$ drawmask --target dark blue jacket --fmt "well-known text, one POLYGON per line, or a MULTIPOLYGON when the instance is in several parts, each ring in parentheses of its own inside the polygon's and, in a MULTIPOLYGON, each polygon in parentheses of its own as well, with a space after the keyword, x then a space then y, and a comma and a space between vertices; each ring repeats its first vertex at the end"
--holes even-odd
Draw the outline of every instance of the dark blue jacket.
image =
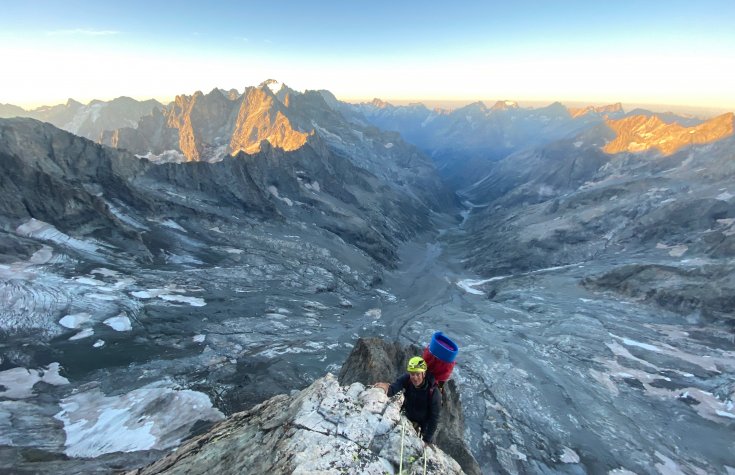
POLYGON ((430 443, 433 442, 433 438, 438 424, 441 411, 442 398, 440 389, 435 384, 435 379, 431 373, 426 372, 424 383, 418 388, 414 387, 410 380, 409 374, 407 373, 398 378, 394 383, 390 385, 387 394, 390 397, 404 390, 404 400, 402 408, 409 420, 420 425, 423 440, 430 443))

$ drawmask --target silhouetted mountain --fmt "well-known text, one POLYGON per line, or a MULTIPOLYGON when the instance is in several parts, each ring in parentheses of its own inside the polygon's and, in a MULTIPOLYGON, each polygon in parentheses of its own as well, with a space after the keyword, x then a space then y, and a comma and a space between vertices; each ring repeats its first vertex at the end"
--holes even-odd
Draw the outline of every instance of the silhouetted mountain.
POLYGON ((72 99, 68 100, 66 104, 51 106, 43 106, 30 111, 26 111, 18 107, 7 105, 0 106, 0 117, 27 117, 50 123, 59 128, 94 141, 98 141, 105 130, 111 130, 128 126, 135 126, 140 118, 163 106, 156 100, 138 101, 128 97, 120 97, 109 101, 93 100, 86 106, 72 99))
POLYGON ((0 104, 0 118, 22 117, 27 116, 28 113, 23 108, 10 104, 0 104))

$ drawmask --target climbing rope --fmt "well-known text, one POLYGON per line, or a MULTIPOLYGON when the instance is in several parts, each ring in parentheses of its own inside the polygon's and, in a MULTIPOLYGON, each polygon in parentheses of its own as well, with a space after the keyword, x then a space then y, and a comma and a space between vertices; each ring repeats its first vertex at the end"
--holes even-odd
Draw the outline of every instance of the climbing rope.
POLYGON ((401 416, 401 423, 402 427, 401 436, 400 460, 399 467, 399 475, 403 475, 402 469, 403 459, 404 445, 405 425, 405 421, 401 416))
POLYGON ((426 475, 427 464, 426 445, 424 445, 424 462, 423 471, 423 475, 426 475))

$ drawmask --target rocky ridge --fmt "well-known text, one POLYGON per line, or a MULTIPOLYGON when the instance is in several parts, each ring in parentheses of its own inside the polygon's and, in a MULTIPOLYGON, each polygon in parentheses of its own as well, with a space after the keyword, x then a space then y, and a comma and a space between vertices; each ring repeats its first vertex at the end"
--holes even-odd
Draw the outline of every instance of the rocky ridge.
POLYGON ((688 127, 675 123, 666 123, 657 116, 636 115, 617 120, 606 120, 606 125, 612 129, 615 134, 615 138, 606 144, 603 150, 610 155, 623 152, 642 152, 656 147, 663 155, 670 155, 684 147, 714 142, 733 135, 733 113, 727 113, 711 119, 699 125, 688 127))
MULTIPOLYGON (((245 412, 234 414, 228 419, 182 445, 177 451, 150 465, 130 473, 139 475, 165 473, 208 473, 215 470, 225 473, 240 473, 244 470, 260 473, 396 473, 401 464, 401 433, 404 429, 403 473, 424 473, 423 444, 411 425, 401 415, 402 394, 389 399, 382 390, 373 388, 371 384, 393 376, 418 349, 375 338, 359 339, 341 369, 339 379, 329 374, 317 380, 307 388, 290 396, 278 395, 245 412)), ((436 443, 426 449, 426 473, 482 473, 463 440, 464 424, 457 386, 450 380, 443 396, 443 411, 436 443)))
POLYGON ((276 396, 243 413, 235 414, 206 433, 186 442, 175 452, 149 466, 129 473, 138 475, 186 473, 190 474, 219 473, 348 473, 373 474, 398 473, 398 468, 403 466, 403 473, 418 474, 424 473, 424 453, 426 457, 426 473, 445 474, 463 474, 459 465, 438 447, 430 446, 424 451, 423 444, 411 425, 400 414, 400 399, 389 400, 382 390, 368 387, 356 382, 348 386, 340 386, 335 377, 329 374, 292 396, 276 396))
POLYGON ((619 118, 625 115, 621 102, 602 106, 589 106, 578 108, 569 107, 569 112, 572 117, 576 118, 587 115, 599 115, 608 118, 619 118))

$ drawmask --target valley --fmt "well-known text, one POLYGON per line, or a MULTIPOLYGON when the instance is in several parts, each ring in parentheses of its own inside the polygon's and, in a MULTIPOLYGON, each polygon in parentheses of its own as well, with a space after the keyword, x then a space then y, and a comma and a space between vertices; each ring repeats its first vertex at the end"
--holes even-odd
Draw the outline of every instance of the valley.
POLYGON ((396 110, 391 120, 383 106, 373 113, 407 128, 396 132, 378 127, 370 106, 340 103, 327 91, 298 92, 266 83, 243 92, 193 94, 138 118, 137 124, 107 132, 95 143, 31 119, 0 119, 0 303, 0 469, 23 473, 127 470, 145 465, 225 417, 275 396, 302 389, 328 372, 336 374, 358 338, 372 336, 423 346, 437 329, 449 334, 462 347, 454 378, 459 384, 468 444, 485 473, 732 473, 735 469, 732 432, 735 425, 735 351, 733 306, 735 257, 732 113, 712 122, 680 120, 674 130, 679 141, 692 127, 708 140, 664 149, 639 146, 648 123, 657 129, 651 141, 662 141, 660 120, 632 120, 636 133, 620 133, 609 121, 625 125, 620 107, 570 113, 558 103, 538 111, 519 110, 512 103, 476 104, 457 114, 444 113, 430 120, 418 106, 396 110), (601 148, 615 136, 617 151, 608 153, 601 148))

